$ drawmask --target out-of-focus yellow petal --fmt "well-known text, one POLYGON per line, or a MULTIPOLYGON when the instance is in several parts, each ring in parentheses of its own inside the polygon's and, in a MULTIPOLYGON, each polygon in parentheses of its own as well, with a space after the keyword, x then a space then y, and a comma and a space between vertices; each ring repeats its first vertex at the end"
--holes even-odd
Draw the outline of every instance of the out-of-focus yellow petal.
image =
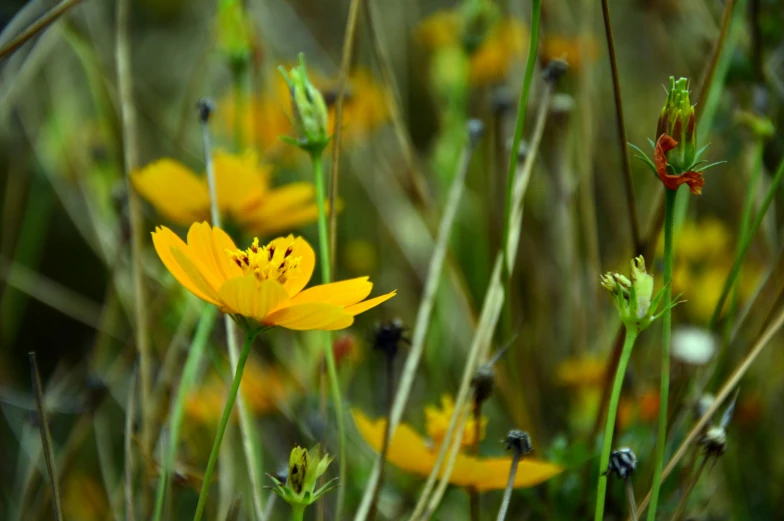
POLYGON ((456 11, 441 10, 436 12, 429 16, 420 23, 416 30, 416 37, 419 43, 426 49, 431 50, 458 43, 460 28, 461 25, 459 15, 456 11))
MULTIPOLYGON (((511 457, 490 458, 477 458, 458 453, 450 480, 452 484, 465 487, 473 486, 481 491, 501 489, 505 488, 511 464, 511 457)), ((401 424, 392 436, 387 453, 387 461, 405 470, 421 476, 428 476, 435 464, 436 452, 422 437, 406 424, 401 424)), ((562 472, 563 468, 557 465, 527 458, 520 461, 514 487, 521 488, 533 486, 543 482, 562 472)), ((358 430, 367 443, 377 452, 381 450, 386 423, 386 419, 370 420, 358 410, 352 410, 352 415, 358 430)))
POLYGON ((214 164, 216 180, 216 187, 219 206, 222 210, 231 212, 233 216, 240 217, 247 208, 252 207, 260 203, 269 185, 270 167, 259 167, 257 155, 249 152, 243 155, 235 155, 220 151, 214 154, 214 164))
POLYGON ((396 289, 391 292, 359 303, 345 308, 346 312, 353 316, 355 316, 368 310, 388 300, 396 295, 396 289))
POLYGON ((261 203, 254 211, 262 215, 273 215, 286 210, 309 204, 314 204, 315 188, 312 183, 302 182, 294 182, 282 186, 269 191, 264 199, 261 203))
POLYGON ((219 297, 229 312, 253 318, 261 323, 269 313, 289 300, 288 292, 276 281, 272 280, 259 281, 256 276, 251 274, 226 281, 219 290, 219 297))
POLYGON ((134 172, 131 177, 133 186, 139 194, 153 205, 157 211, 169 219, 180 224, 188 224, 202 219, 209 214, 210 200, 206 180, 198 176, 183 165, 170 159, 165 158, 154 162, 141 169, 134 172))
POLYGON ((353 316, 345 312, 342 307, 329 304, 317 303, 306 303, 282 308, 268 315, 264 320, 264 324, 279 326, 295 330, 335 330, 347 328, 353 323, 353 316))
POLYGON ((292 299, 292 304, 300 304, 312 302, 318 302, 332 304, 344 307, 358 303, 367 297, 371 292, 373 285, 369 280, 368 276, 343 281, 320 285, 309 288, 301 292, 292 299))
MULTIPOLYGON (((512 457, 484 458, 478 458, 458 453, 450 480, 450 483, 460 486, 475 486, 479 491, 500 490, 506 488, 512 457)), ((546 462, 528 458, 524 458, 519 463, 513 488, 523 488, 535 486, 563 472, 563 467, 546 462)))
POLYGON ((189 252, 188 247, 179 237, 166 227, 158 227, 152 234, 153 243, 157 253, 166 267, 175 278, 179 282, 198 297, 213 304, 218 304, 217 295, 198 273, 189 261, 188 263, 194 272, 195 271, 198 277, 196 281, 193 280, 191 271, 182 266, 181 259, 174 254, 179 251, 181 256, 185 256, 185 252, 189 252))
POLYGON ((206 222, 192 224, 187 235, 188 246, 192 254, 202 261, 204 265, 222 281, 242 276, 242 271, 225 251, 221 244, 227 244, 226 240, 228 236, 218 228, 213 228, 206 222))
MULTIPOLYGON (((387 455, 387 460, 400 468, 421 476, 428 476, 435 463, 435 455, 424 438, 406 424, 400 424, 390 440, 387 455)), ((351 412, 358 430, 366 442, 378 453, 381 449, 387 422, 385 418, 372 421, 359 410, 353 409, 351 412)))

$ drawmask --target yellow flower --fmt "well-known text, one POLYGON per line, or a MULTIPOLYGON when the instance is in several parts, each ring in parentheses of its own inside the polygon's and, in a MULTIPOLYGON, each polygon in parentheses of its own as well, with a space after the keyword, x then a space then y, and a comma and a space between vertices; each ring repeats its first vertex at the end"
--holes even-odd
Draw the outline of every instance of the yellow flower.
MULTIPOLYGON (((428 476, 435 464, 439 447, 449 419, 449 408, 454 406, 450 398, 442 399, 443 411, 431 406, 426 409, 426 430, 433 438, 431 443, 406 424, 401 424, 394 433, 388 447, 387 460, 406 471, 422 476, 428 476)), ((456 457, 454 468, 449 480, 451 484, 463 487, 473 487, 480 491, 505 489, 512 460, 511 456, 482 458, 460 453, 456 457)), ((526 457, 520 462, 514 484, 515 488, 530 487, 541 483, 562 472, 563 468, 557 465, 526 457)), ((371 420, 358 410, 352 410, 354 421, 361 435, 374 450, 380 451, 386 426, 386 419, 371 420)), ((463 446, 473 441, 474 431, 474 424, 469 420, 464 433, 463 446)), ((484 425, 487 419, 482 419, 482 436, 484 436, 484 425)))
MULTIPOLYGON (((470 53, 470 83, 475 86, 491 85, 503 81, 506 77, 513 62, 522 58, 527 49, 527 27, 516 19, 506 19, 492 25, 478 47, 470 53)), ((461 38, 464 23, 460 14, 456 11, 438 11, 421 22, 417 30, 417 39, 424 48, 431 51, 462 45, 461 38)))
MULTIPOLYGON (((315 221, 318 213, 314 199, 315 189, 311 183, 299 182, 288 184, 278 188, 271 188, 271 167, 258 165, 255 155, 250 153, 239 156, 217 151, 214 160, 218 206, 221 213, 227 215, 239 224, 257 234, 266 235, 297 227, 315 221)), ((206 176, 199 176, 180 163, 165 157, 133 173, 132 181, 136 190, 155 207, 158 212, 174 222, 185 225, 208 218, 210 214, 210 197, 206 176)))
MULTIPOLYGON (((425 407, 426 431, 431 440, 433 440, 440 444, 446 434, 451 417, 455 409, 453 399, 448 395, 441 396, 441 408, 431 405, 425 407)), ((470 415, 466 423, 461 443, 462 447, 466 448, 474 445, 476 424, 474 417, 470 415)), ((487 418, 483 417, 481 420, 480 433, 480 438, 484 439, 487 418)))
POLYGON ((335 330, 350 327, 355 316, 395 296, 395 291, 365 301, 373 286, 366 277, 315 286, 305 290, 315 268, 315 253, 303 238, 291 236, 276 238, 265 246, 260 246, 257 238, 247 250, 240 250, 223 230, 205 222, 192 224, 188 233, 187 244, 166 227, 158 227, 152 234, 154 246, 163 263, 176 279, 196 296, 218 307, 221 312, 252 319, 265 326, 277 326, 297 330, 335 330))
MULTIPOLYGON (((243 398, 251 411, 257 416, 272 412, 277 409, 278 405, 285 400, 288 393, 287 385, 277 369, 263 365, 255 357, 250 357, 247 361, 244 371, 240 389, 243 398)), ((185 409, 188 417, 204 423, 217 423, 220 418, 228 393, 228 388, 225 382, 216 375, 210 375, 205 382, 191 392, 186 400, 185 409)))
POLYGON ((81 470, 68 473, 62 487, 62 511, 65 518, 83 521, 98 521, 107 519, 110 515, 108 502, 103 486, 81 470))
POLYGON ((561 385, 580 387, 586 386, 587 387, 599 386, 604 380, 606 369, 606 362, 602 359, 592 356, 578 358, 574 357, 566 359, 559 363, 556 372, 556 379, 561 385))

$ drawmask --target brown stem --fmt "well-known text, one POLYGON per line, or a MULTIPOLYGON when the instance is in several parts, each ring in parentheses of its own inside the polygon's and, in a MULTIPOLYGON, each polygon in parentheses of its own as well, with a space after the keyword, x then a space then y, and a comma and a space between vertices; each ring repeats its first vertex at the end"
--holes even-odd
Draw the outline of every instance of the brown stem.
POLYGON ((0 50, 0 60, 13 53, 25 43, 47 27, 71 8, 78 4, 82 0, 64 0, 52 8, 40 18, 0 50))
POLYGON ((624 182, 628 208, 628 212, 635 255, 642 255, 642 244, 640 238, 639 227, 634 196, 628 151, 627 138, 624 120, 618 69, 609 11, 608 0, 602 0, 602 10, 609 54, 613 82, 614 100, 616 108, 616 119, 621 157, 624 174, 624 182))
POLYGON ((683 494, 670 521, 678 521, 685 510, 688 500, 688 499, 704 469, 708 460, 708 456, 706 454, 703 458, 701 463, 683 494))
POLYGON ((389 447, 390 437, 389 420, 391 413, 394 397, 394 355, 390 354, 385 354, 386 398, 386 414, 387 422, 382 443, 380 466, 380 474, 379 479, 376 483, 373 492, 368 520, 374 521, 377 510, 377 501, 383 481, 386 459, 389 447))
POLYGON ((735 0, 727 0, 724 7, 719 36, 713 47, 710 59, 700 79, 699 88, 695 91, 699 94, 696 97, 698 102, 695 108, 695 119, 699 119, 706 104, 705 102, 709 96, 713 81, 712 81, 727 34, 732 13, 735 6, 735 0))

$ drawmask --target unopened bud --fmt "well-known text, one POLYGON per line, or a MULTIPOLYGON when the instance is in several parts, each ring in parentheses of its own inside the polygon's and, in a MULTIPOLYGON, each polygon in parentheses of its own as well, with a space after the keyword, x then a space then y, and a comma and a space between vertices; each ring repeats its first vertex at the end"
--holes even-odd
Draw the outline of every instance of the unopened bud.
POLYGON ((328 123, 328 116, 326 104, 321 93, 309 80, 305 64, 304 54, 300 53, 300 65, 292 68, 287 72, 280 66, 279 70, 288 84, 291 100, 292 114, 299 146, 307 150, 322 150, 328 143, 327 133, 328 123))
POLYGON ((636 469, 637 459, 635 453, 629 448, 621 448, 611 453, 608 467, 604 474, 615 473, 620 479, 625 479, 631 475, 636 469))

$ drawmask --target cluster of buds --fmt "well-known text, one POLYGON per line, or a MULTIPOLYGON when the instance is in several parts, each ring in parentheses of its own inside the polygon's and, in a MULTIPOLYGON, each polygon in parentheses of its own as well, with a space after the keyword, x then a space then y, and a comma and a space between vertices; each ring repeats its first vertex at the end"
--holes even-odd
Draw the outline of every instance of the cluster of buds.
POLYGON ((654 156, 652 161, 639 147, 629 144, 639 153, 636 157, 646 163, 668 190, 676 190, 682 184, 686 184, 693 194, 700 194, 704 183, 702 172, 725 161, 708 164, 699 158, 708 146, 698 149, 695 115, 695 111, 689 96, 689 81, 685 78, 676 79, 670 76, 670 87, 667 92, 667 98, 659 116, 656 133, 656 141, 650 141, 654 156))
MULTIPOLYGON (((650 326, 662 313, 657 314, 657 310, 664 295, 664 288, 660 289, 654 297, 654 281, 653 276, 646 272, 644 257, 638 256, 631 261, 631 280, 622 274, 609 272, 601 276, 601 285, 612 294, 615 306, 619 313, 622 321, 627 328, 635 328, 639 332, 650 326)), ((673 307, 677 304, 677 296, 672 303, 668 303, 662 312, 673 307)))
POLYGON ((290 453, 288 471, 285 484, 277 477, 267 474, 274 482, 272 489, 284 500, 289 503, 294 511, 301 514, 305 508, 336 487, 337 478, 330 481, 317 490, 315 489, 317 480, 326 470, 333 458, 326 454, 321 454, 320 447, 317 445, 309 451, 296 445, 290 453))
POLYGON ((299 147, 311 153, 319 153, 330 143, 327 135, 328 127, 328 116, 327 107, 322 94, 309 80, 305 63, 304 54, 300 53, 299 58, 300 64, 287 71, 281 66, 279 70, 283 76, 289 88, 291 100, 293 123, 297 134, 296 139, 281 137, 285 141, 299 147))

